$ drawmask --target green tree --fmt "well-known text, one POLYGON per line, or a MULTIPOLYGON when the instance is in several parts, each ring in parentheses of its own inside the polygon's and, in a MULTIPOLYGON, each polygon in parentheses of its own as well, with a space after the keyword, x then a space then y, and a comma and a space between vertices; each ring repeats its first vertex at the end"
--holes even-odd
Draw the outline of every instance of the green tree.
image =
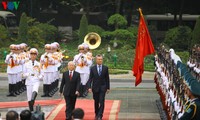
POLYGON ((108 20, 108 25, 114 25, 115 27, 115 29, 124 28, 126 27, 127 23, 127 21, 122 15, 118 14, 113 14, 115 15, 110 16, 108 20))
POLYGON ((164 43, 168 45, 168 46, 177 50, 177 51, 180 50, 187 50, 189 47, 189 45, 188 45, 191 39, 191 30, 192 32, 191 28, 190 28, 187 26, 181 26, 173 28, 166 32, 166 37, 165 35, 164 43))
POLYGON ((1 35, 0 40, 5 40, 8 36, 8 32, 6 28, 2 25, 0 25, 0 37, 1 35))
POLYGON ((47 24, 48 23, 41 23, 36 26, 37 27, 41 30, 43 34, 42 33, 40 37, 45 40, 45 43, 47 43, 55 41, 57 37, 56 35, 58 34, 58 30, 55 26, 47 24))
POLYGON ((88 22, 87 18, 85 14, 84 13, 80 21, 79 32, 79 43, 80 45, 83 41, 85 36, 88 32, 88 22))
POLYGON ((22 13, 20 20, 19 27, 19 31, 18 40, 23 42, 27 42, 27 38, 28 26, 27 17, 25 13, 22 13))
POLYGON ((108 41, 106 42, 109 42, 113 44, 117 44, 117 46, 121 47, 125 45, 128 45, 134 47, 136 46, 132 44, 135 43, 136 39, 136 36, 134 35, 135 34, 127 30, 123 29, 118 29, 114 31, 106 31, 102 33, 102 37, 107 39, 108 41))
POLYGON ((0 44, 1 46, 5 46, 5 43, 8 37, 9 32, 7 30, 3 25, 0 25, 0 37, 1 35, 0 40, 0 44))
POLYGON ((189 47, 191 47, 195 44, 200 44, 200 33, 199 35, 200 31, 200 17, 199 17, 196 22, 194 29, 192 33, 192 39, 191 46, 189 47))
POLYGON ((101 37, 102 33, 102 32, 106 31, 105 30, 99 26, 97 25, 88 25, 88 34, 90 32, 94 32, 100 35, 101 37))
POLYGON ((28 45, 32 46, 30 47, 34 47, 38 48, 44 45, 45 41, 46 40, 42 38, 43 34, 43 31, 39 28, 35 26, 31 26, 28 31, 27 35, 28 37, 27 36, 28 41, 26 43, 28 42, 28 45))

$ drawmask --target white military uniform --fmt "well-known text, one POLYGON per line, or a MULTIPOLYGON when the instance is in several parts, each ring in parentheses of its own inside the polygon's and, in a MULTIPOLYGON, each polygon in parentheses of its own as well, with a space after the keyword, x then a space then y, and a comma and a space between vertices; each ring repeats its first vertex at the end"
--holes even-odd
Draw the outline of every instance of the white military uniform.
POLYGON ((18 58, 17 60, 17 54, 13 53, 11 53, 7 55, 5 61, 6 64, 7 62, 8 66, 7 67, 8 81, 9 84, 16 84, 17 83, 17 79, 15 78, 19 77, 17 75, 19 74, 17 74, 19 70, 18 71, 19 62, 20 62, 18 58))
POLYGON ((89 66, 88 68, 89 62, 87 59, 87 57, 84 53, 80 53, 77 55, 75 55, 73 62, 75 63, 76 67, 75 71, 79 72, 80 74, 81 81, 82 85, 86 85, 88 78, 88 74, 89 68, 88 70, 89 66))
POLYGON ((32 94, 34 91, 38 93, 39 86, 40 84, 40 80, 42 79, 43 75, 41 73, 40 68, 40 64, 39 62, 35 60, 36 61, 29 60, 26 64, 25 62, 25 66, 24 69, 23 74, 22 76, 26 78, 26 80, 25 84, 27 87, 27 97, 28 101, 31 101, 32 94))
POLYGON ((52 53, 46 53, 42 55, 40 61, 40 62, 42 65, 42 71, 44 74, 43 83, 49 85, 51 84, 54 79, 54 74, 52 73, 56 71, 54 64, 55 66, 55 61, 52 57, 52 53), (48 56, 48 58, 44 57, 47 56, 48 56))

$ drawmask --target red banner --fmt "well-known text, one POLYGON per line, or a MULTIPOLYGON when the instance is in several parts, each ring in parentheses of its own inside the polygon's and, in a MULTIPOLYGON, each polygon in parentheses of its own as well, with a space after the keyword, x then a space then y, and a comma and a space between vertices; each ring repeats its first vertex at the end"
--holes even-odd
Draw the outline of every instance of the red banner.
POLYGON ((136 47, 135 56, 134 64, 132 69, 133 73, 133 74, 136 78, 135 82, 135 86, 136 86, 142 82, 142 76, 144 69, 144 60, 145 56, 149 55, 150 54, 154 53, 154 47, 152 43, 151 38, 146 25, 143 15, 141 11, 141 9, 139 9, 140 14, 140 18, 138 30, 138 35, 136 47))

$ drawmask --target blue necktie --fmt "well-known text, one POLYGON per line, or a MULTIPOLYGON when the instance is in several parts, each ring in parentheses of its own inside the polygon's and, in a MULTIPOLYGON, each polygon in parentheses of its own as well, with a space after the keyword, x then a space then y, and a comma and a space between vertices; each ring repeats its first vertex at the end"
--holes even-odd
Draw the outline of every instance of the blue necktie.
POLYGON ((101 69, 101 65, 99 65, 99 77, 101 74, 102 70, 101 69))

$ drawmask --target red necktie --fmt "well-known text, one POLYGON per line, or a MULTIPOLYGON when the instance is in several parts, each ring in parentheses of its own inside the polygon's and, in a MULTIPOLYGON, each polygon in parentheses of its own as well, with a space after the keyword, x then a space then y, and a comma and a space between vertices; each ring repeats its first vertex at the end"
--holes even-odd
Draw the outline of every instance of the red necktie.
POLYGON ((72 78, 72 73, 71 71, 69 77, 71 81, 72 78))

